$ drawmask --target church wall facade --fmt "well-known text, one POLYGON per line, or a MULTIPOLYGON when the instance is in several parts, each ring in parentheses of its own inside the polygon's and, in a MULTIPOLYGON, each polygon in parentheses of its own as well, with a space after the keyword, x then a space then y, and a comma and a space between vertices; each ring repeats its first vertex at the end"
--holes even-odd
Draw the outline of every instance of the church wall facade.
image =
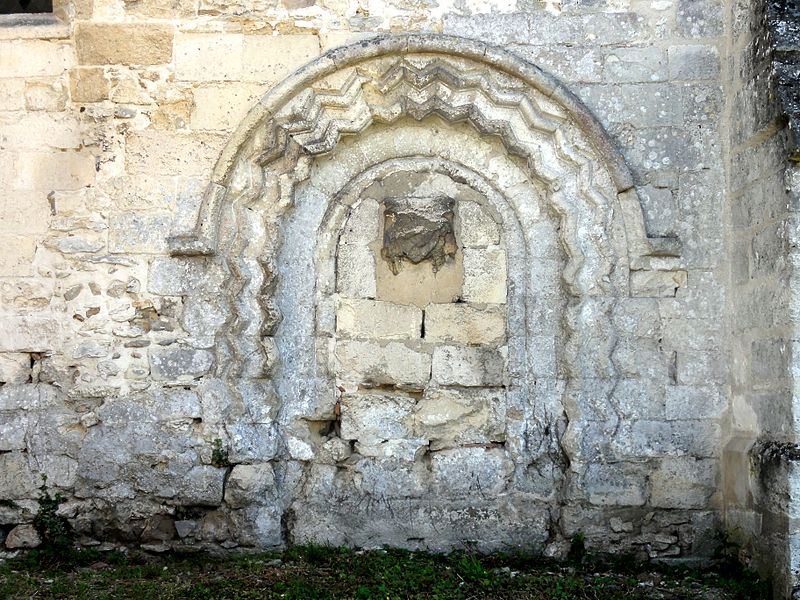
POLYGON ((138 544, 155 552, 186 545, 219 548, 272 547, 306 541, 443 550, 471 545, 485 550, 522 548, 561 557, 579 532, 591 548, 677 561, 706 560, 714 553, 718 531, 739 530, 745 545, 767 533, 781 574, 792 573, 792 461, 769 462, 768 442, 793 442, 792 208, 785 188, 785 135, 770 90, 766 25, 749 3, 714 0, 559 0, 479 3, 126 1, 83 0, 56 7, 60 20, 0 28, 0 244, 0 498, 0 533, 14 546, 36 511, 41 476, 68 498, 62 508, 82 544, 138 544))

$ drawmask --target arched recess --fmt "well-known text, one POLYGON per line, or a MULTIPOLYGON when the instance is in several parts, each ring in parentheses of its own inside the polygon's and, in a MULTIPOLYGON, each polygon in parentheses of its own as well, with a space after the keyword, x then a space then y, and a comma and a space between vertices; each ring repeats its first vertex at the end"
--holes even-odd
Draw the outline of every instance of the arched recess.
MULTIPOLYGON (((246 118, 219 159, 193 227, 170 237, 173 255, 215 255, 228 267, 229 277, 219 296, 220 309, 229 316, 217 335, 217 374, 242 396, 253 380, 273 389, 277 413, 276 422, 286 459, 313 465, 321 453, 314 427, 335 418, 336 394, 329 377, 318 379, 315 365, 325 334, 318 324, 319 295, 286 293, 305 271, 292 268, 286 256, 287 236, 313 238, 308 255, 297 254, 297 260, 323 261, 325 244, 338 235, 342 223, 328 214, 364 174, 396 160, 424 160, 500 200, 495 203, 512 238, 522 240, 515 265, 557 265, 557 273, 541 270, 542 286, 558 290, 551 305, 538 313, 547 325, 547 335, 536 335, 535 309, 527 302, 537 296, 535 269, 511 278, 518 301, 506 325, 526 332, 510 340, 520 356, 508 369, 523 373, 508 385, 514 417, 506 420, 506 444, 495 470, 510 464, 509 478, 492 493, 514 493, 546 512, 553 509, 568 460, 561 460, 567 421, 585 411, 564 399, 580 397, 583 389, 618 377, 612 354, 617 335, 610 315, 617 301, 630 295, 629 272, 650 269, 653 258, 678 255, 677 240, 647 238, 638 197, 625 163, 593 116, 564 86, 534 66, 505 51, 474 41, 438 35, 412 35, 373 39, 327 53, 274 88, 246 118), (545 256, 537 255, 532 211, 548 215, 554 242, 545 256), (428 132, 442 122, 442 135, 413 135, 413 123, 428 132), (285 382, 302 375, 303 386, 287 387, 285 382), (545 355, 553 355, 547 369, 536 363, 545 355)), ((330 508, 307 501, 307 515, 318 520, 331 514, 330 508)), ((505 508, 517 515, 526 511, 515 495, 505 508)), ((341 519, 351 513, 346 494, 335 500, 344 507, 341 519)), ((354 541, 338 532, 323 541, 354 541)), ((451 542, 468 535, 456 526, 451 542)), ((313 278, 317 287, 323 265, 317 264, 313 278)), ((285 489, 289 503, 300 492, 285 489)), ((348 526, 353 532, 365 527, 362 521, 348 526)), ((406 500, 409 516, 418 509, 406 500)), ((435 530, 436 516, 427 515, 435 530)))

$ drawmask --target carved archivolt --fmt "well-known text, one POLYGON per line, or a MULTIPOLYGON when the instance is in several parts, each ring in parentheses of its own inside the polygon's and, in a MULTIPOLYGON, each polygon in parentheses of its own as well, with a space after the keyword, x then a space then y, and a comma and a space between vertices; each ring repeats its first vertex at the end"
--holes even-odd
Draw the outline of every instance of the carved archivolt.
MULTIPOLYGON (((613 299, 628 296, 628 274, 631 269, 649 269, 651 257, 677 255, 677 240, 647 238, 640 205, 627 167, 599 124, 577 98, 552 77, 508 52, 474 41, 438 35, 409 35, 374 39, 329 52, 288 78, 266 96, 249 114, 224 151, 214 171, 196 221, 189 231, 178 231, 169 241, 174 255, 221 255, 231 273, 222 297, 229 316, 218 346, 219 374, 232 380, 269 377, 279 352, 273 339, 282 315, 273 293, 280 277, 275 260, 281 245, 283 220, 292 207, 297 186, 307 180, 320 187, 320 202, 329 202, 359 174, 383 161, 419 154, 420 148, 403 149, 404 140, 392 140, 363 152, 340 158, 341 168, 319 183, 312 177, 315 161, 335 151, 343 140, 406 121, 433 119, 471 127, 479 139, 496 140, 525 173, 526 181, 505 181, 503 169, 493 172, 489 161, 480 174, 505 194, 514 196, 516 185, 534 189, 558 224, 558 241, 564 256, 561 283, 567 303, 562 319, 566 372, 559 375, 563 380, 614 376, 609 351, 613 336, 608 317, 613 299)), ((432 157, 458 161, 457 156, 432 157)))

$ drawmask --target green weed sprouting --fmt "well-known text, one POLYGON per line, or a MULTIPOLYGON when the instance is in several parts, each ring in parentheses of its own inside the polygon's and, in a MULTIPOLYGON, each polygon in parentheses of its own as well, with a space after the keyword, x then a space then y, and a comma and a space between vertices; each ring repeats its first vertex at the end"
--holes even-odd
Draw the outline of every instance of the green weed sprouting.
POLYGON ((211 465, 218 468, 226 467, 230 466, 228 449, 224 447, 221 438, 216 438, 213 443, 213 446, 211 460, 211 465))
POLYGON ((53 496, 47 488, 47 476, 42 473, 42 483, 38 497, 39 509, 33 523, 42 541, 38 551, 44 558, 59 559, 71 548, 72 540, 72 531, 68 521, 65 517, 58 514, 58 508, 65 500, 64 496, 57 491, 53 496))

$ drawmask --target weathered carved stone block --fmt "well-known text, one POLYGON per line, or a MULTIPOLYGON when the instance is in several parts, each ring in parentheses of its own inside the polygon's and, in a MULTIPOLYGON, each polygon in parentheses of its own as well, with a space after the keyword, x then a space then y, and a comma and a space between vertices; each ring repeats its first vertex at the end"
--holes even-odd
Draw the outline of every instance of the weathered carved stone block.
POLYGON ((429 260, 435 273, 449 259, 454 257, 456 250, 453 222, 455 200, 446 196, 386 198, 386 208, 384 212, 384 234, 381 255, 389 264, 392 271, 395 275, 401 271, 404 260, 417 264, 429 260))

